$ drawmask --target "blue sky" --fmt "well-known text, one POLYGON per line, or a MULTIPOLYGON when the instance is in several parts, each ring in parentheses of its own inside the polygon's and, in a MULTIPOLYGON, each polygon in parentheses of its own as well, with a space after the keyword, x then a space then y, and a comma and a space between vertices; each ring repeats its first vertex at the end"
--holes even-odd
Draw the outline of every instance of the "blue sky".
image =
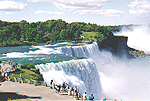
POLYGON ((28 20, 26 21, 31 22, 44 21, 54 19, 62 19, 69 23, 74 22, 86 22, 95 23, 99 25, 108 25, 129 24, 138 24, 149 23, 150 21, 150 0, 0 0, 0 20, 5 21, 16 21, 18 22, 22 20, 28 20))

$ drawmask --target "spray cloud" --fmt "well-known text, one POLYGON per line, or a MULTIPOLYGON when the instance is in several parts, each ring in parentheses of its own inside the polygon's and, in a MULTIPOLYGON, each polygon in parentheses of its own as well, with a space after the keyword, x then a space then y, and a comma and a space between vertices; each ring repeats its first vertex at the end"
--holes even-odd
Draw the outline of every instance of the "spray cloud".
POLYGON ((150 29, 149 25, 143 24, 145 25, 134 26, 133 25, 131 29, 129 29, 125 27, 122 28, 121 32, 115 33, 115 35, 121 35, 128 36, 128 43, 127 43, 129 47, 134 48, 140 50, 142 50, 146 53, 150 53, 150 49, 149 45, 150 41, 150 29))

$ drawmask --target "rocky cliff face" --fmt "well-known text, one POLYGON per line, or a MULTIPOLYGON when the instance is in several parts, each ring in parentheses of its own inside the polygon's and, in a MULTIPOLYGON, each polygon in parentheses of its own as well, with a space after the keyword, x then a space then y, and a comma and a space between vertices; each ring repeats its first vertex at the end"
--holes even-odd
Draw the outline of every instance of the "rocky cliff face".
POLYGON ((115 55, 120 57, 124 57, 131 58, 134 56, 130 54, 129 53, 130 49, 127 45, 127 43, 128 37, 122 36, 114 36, 110 38, 108 38, 106 39, 100 42, 101 41, 97 41, 99 46, 99 49, 102 50, 106 50, 111 52, 115 55))

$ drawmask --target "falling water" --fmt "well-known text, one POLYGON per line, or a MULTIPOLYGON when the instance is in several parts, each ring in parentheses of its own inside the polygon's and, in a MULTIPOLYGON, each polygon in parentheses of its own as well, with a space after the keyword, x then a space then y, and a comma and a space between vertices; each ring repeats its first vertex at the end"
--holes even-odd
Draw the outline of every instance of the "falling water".
POLYGON ((48 63, 44 64, 36 65, 37 68, 40 68, 40 73, 42 73, 45 81, 49 84, 51 83, 49 82, 53 79, 56 84, 62 84, 64 81, 67 82, 70 86, 75 87, 73 86, 78 86, 78 88, 81 94, 82 94, 86 91, 89 96, 92 92, 95 96, 95 98, 103 98, 101 85, 100 81, 99 74, 95 65, 94 61, 91 59, 81 59, 79 60, 75 60, 65 61, 57 63, 48 63))
MULTIPOLYGON (((72 56, 87 57, 90 59, 84 59, 65 61, 57 63, 49 63, 45 64, 37 65, 43 75, 45 80, 49 83, 51 79, 55 79, 55 82, 63 83, 61 82, 65 81, 67 82, 72 86, 78 85, 81 92, 87 91, 89 93, 87 94, 94 93, 97 99, 102 99, 100 98, 105 97, 108 99, 122 99, 133 100, 131 99, 138 100, 150 100, 150 75, 149 70, 150 72, 150 65, 149 67, 150 61, 149 62, 150 56, 147 56, 143 58, 133 59, 128 59, 120 58, 113 56, 110 52, 106 51, 100 51, 96 42, 92 43, 94 44, 90 44, 81 46, 66 46, 58 48, 59 51, 72 56)), ((147 47, 149 46, 145 46, 145 48, 147 47)))

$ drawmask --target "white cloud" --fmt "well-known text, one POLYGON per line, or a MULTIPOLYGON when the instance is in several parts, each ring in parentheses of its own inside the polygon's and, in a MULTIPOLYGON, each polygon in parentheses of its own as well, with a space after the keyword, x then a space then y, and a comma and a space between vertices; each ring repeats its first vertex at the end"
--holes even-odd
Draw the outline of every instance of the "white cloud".
POLYGON ((29 2, 51 2, 53 0, 26 0, 29 2))
POLYGON ((129 10, 129 12, 130 14, 134 14, 138 16, 150 16, 150 2, 149 2, 146 0, 136 0, 133 2, 129 2, 131 3, 127 6, 132 9, 129 10))
POLYGON ((6 12, 6 14, 11 15, 16 14, 13 12, 6 12))
POLYGON ((15 11, 22 10, 27 8, 27 4, 22 3, 13 1, 0 1, 0 10, 7 11, 15 11))
POLYGON ((134 14, 138 16, 150 16, 150 11, 146 10, 129 10, 130 15, 131 14, 134 14))
POLYGON ((74 13, 85 14, 102 14, 103 16, 104 12, 103 14, 104 10, 100 9, 101 10, 78 10, 74 11, 74 13))
POLYGON ((55 6, 56 6, 61 9, 66 10, 73 12, 77 12, 81 14, 83 14, 87 12, 87 14, 91 12, 91 13, 97 11, 97 10, 101 10, 103 5, 109 1, 111 0, 87 0, 89 1, 85 0, 55 0, 57 1, 53 2, 55 6))
POLYGON ((104 14, 105 16, 112 17, 118 17, 122 16, 125 12, 123 11, 111 9, 109 9, 105 11, 104 14))
POLYGON ((77 11, 73 13, 86 14, 90 14, 88 13, 94 14, 98 14, 103 15, 109 17, 118 17, 122 16, 125 12, 123 11, 111 9, 106 10, 102 9, 98 9, 100 10, 75 10, 77 11))
POLYGON ((109 2, 110 1, 112 0, 27 0, 30 2, 51 2, 57 7, 60 9, 69 11, 74 13, 85 14, 98 14, 110 17, 119 17, 125 13, 125 12, 117 10, 110 9, 108 10, 103 9, 103 5, 109 2))
POLYGON ((60 15, 64 15, 64 12, 53 12, 40 10, 33 13, 36 14, 49 14, 60 15))
POLYGON ((28 0, 26 1, 33 2, 51 2, 57 6, 58 7, 64 9, 69 10, 70 7, 76 9, 76 8, 80 8, 84 9, 88 7, 89 8, 93 9, 94 8, 95 9, 100 7, 101 9, 102 5, 103 5, 111 0, 87 0, 89 1, 85 0, 28 0))

